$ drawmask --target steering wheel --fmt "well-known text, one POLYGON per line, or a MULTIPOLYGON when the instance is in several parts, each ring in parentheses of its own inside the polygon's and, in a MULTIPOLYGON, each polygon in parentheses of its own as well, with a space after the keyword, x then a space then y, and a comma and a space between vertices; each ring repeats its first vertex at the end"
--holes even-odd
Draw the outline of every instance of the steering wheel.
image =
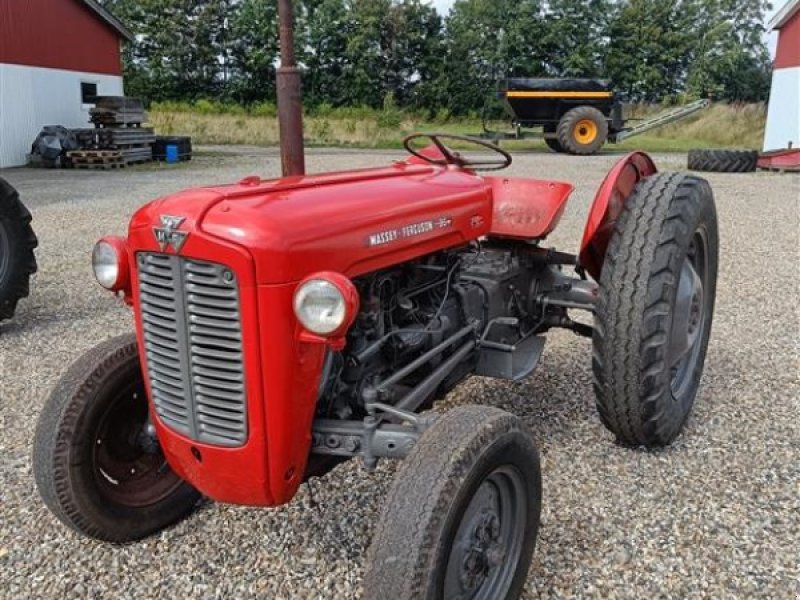
POLYGON ((452 165, 467 169, 492 171, 504 169, 510 165, 513 160, 510 154, 496 145, 479 139, 463 136, 449 134, 429 133, 417 133, 406 137, 403 141, 403 145, 406 151, 412 155, 431 164, 443 166, 452 165), (502 156, 495 160, 473 160, 467 159, 457 152, 447 147, 442 141, 444 139, 465 142, 486 148, 502 156), (428 156, 411 146, 411 142, 421 138, 428 138, 438 149, 445 158, 436 158, 428 156))

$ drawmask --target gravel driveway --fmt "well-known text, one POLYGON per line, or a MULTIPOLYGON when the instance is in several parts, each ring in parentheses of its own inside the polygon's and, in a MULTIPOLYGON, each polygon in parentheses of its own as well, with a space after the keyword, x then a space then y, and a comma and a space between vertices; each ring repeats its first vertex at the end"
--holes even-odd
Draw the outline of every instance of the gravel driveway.
MULTIPOLYGON (((539 540, 525 598, 798 598, 800 588, 800 175, 708 175, 717 198, 722 246, 716 313, 704 378, 693 416, 674 446, 654 453, 617 447, 595 414, 590 368, 591 342, 566 332, 551 333, 540 368, 527 382, 513 385, 475 378, 460 386, 442 403, 447 406, 475 402, 498 406, 523 416, 537 438, 543 458, 544 506, 539 540)), ((132 329, 130 312, 93 282, 88 257, 95 238, 107 233, 123 234, 132 211, 150 198, 194 185, 234 180, 253 173, 277 176, 280 164, 274 151, 254 148, 213 149, 178 168, 153 166, 118 172, 15 170, 0 171, 18 189, 34 214, 40 267, 31 298, 21 304, 16 319, 0 325, 0 598, 60 598, 357 598, 364 557, 379 506, 387 490, 394 467, 386 462, 371 476, 355 461, 304 487, 286 508, 264 510, 205 503, 193 517, 160 535, 136 544, 116 547, 80 538, 61 525, 43 508, 34 488, 30 462, 32 433, 44 399, 68 364, 96 343, 132 329)), ((581 158, 532 152, 518 155, 508 174, 556 178, 574 182, 577 188, 562 223, 550 241, 564 251, 576 249, 593 193, 618 155, 581 158)), ((308 159, 310 172, 384 164, 400 153, 311 150, 308 159)), ((655 157, 661 168, 678 169, 686 162, 682 154, 655 157)))

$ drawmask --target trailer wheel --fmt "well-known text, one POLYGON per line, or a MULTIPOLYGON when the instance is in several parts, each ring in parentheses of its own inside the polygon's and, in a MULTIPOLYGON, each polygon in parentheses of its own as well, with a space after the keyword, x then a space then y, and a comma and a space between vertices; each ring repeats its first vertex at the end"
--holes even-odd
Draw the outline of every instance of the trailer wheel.
POLYGON ((592 106, 580 106, 569 111, 561 118, 557 130, 559 143, 566 152, 577 155, 587 155, 596 153, 604 144, 608 136, 608 123, 604 114, 592 106))
POLYGON ((666 446, 678 435, 693 406, 701 378, 712 323, 718 265, 718 228, 712 189, 704 179, 682 173, 657 173, 640 182, 625 203, 610 240, 600 280, 593 338, 593 372, 597 406, 602 422, 621 442, 650 447, 666 446))
POLYGON ((31 275, 38 271, 34 251, 38 242, 31 226, 31 214, 20 201, 17 191, 0 177, 0 321, 13 317, 19 299, 29 296, 29 282, 31 275))
POLYGON ((66 525, 83 534, 103 541, 128 542, 150 535, 181 519, 192 511, 201 495, 174 473, 165 460, 148 420, 148 406, 135 335, 124 335, 112 339, 92 349, 73 364, 62 378, 47 401, 39 419, 34 439, 33 466, 37 487, 47 507, 66 525))
POLYGON ((688 153, 688 168, 692 170, 709 172, 742 173, 755 172, 759 155, 758 151, 742 150, 714 149, 693 149, 688 153))
MULTIPOLYGON (((557 153, 564 153, 564 149, 557 137, 550 137, 552 138, 545 137, 544 140, 547 146, 552 150, 557 153)), ((544 133, 555 134, 557 133, 557 124, 548 124, 543 127, 544 133)))
POLYGON ((422 436, 410 454, 400 466, 387 498, 370 547, 363 587, 365 600, 437 600, 442 598, 515 599, 519 597, 531 563, 539 522, 541 499, 541 479, 538 453, 532 438, 519 418, 496 408, 480 406, 457 407, 438 418, 422 436))

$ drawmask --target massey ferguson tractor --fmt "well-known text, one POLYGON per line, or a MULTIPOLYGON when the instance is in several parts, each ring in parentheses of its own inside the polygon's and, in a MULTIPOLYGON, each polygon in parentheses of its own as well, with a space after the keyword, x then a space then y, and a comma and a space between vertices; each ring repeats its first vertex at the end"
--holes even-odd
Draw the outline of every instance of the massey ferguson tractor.
MULTIPOLYGON (((481 174, 511 165, 512 156, 487 142, 422 133, 405 140, 410 157, 384 167, 304 176, 293 112, 282 112, 286 176, 272 181, 252 176, 232 185, 193 189, 155 200, 133 214, 126 237, 104 237, 94 248, 92 262, 97 281, 132 306, 136 331, 101 343, 69 368, 44 406, 34 441, 34 473, 43 501, 61 521, 84 535, 110 542, 130 542, 157 532, 190 514, 201 495, 222 502, 271 508, 291 501, 303 481, 356 457, 370 470, 381 459, 403 459, 374 530, 363 582, 364 598, 375 599, 518 599, 532 561, 543 495, 538 450, 524 422, 503 410, 475 404, 437 413, 435 400, 472 375, 519 382, 531 374, 540 360, 548 331, 561 328, 592 338, 594 387, 601 422, 625 445, 651 447, 667 445, 679 435, 697 395, 712 322, 717 271, 718 230, 712 191, 704 179, 681 173, 660 173, 647 155, 637 152, 622 159, 608 174, 591 208, 581 245, 575 254, 547 248, 545 240, 558 224, 573 187, 567 182, 481 174), (477 154, 453 150, 455 142, 480 146, 477 154), (593 315, 593 326, 574 318, 577 312, 593 315)), ((295 73, 283 71, 279 90, 295 89, 295 73)))
POLYGON ((0 178, 0 322, 13 316, 19 300, 28 296, 30 276, 38 270, 34 252, 38 242, 31 226, 31 214, 22 203, 16 190, 2 178, 0 178))

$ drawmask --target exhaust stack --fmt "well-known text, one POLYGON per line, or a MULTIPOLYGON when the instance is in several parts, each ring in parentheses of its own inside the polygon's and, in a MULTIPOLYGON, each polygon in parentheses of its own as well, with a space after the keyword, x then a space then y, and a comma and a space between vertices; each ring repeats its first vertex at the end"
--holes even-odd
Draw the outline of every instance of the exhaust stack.
POLYGON ((295 63, 294 46, 294 21, 292 0, 278 0, 281 64, 277 71, 277 97, 282 167, 283 176, 297 176, 305 174, 305 165, 303 135, 301 77, 300 72, 295 63))

